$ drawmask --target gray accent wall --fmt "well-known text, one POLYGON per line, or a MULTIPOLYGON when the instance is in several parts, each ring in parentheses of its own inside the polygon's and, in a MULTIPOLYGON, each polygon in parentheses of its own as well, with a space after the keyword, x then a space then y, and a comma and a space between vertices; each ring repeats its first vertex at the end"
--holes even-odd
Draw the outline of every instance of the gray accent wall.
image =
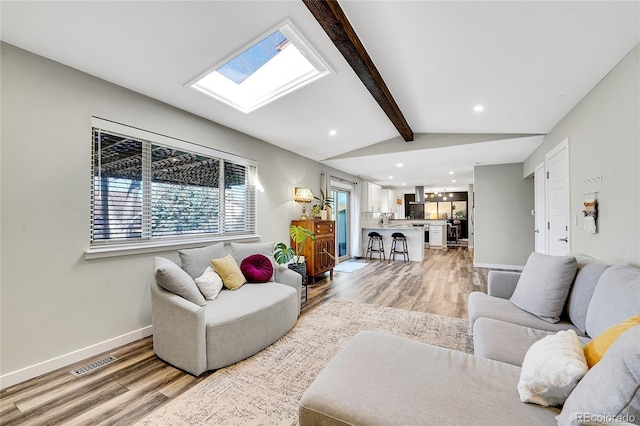
POLYGON ((533 179, 523 179, 523 163, 485 166, 475 166, 474 171, 474 189, 475 205, 474 228, 474 266, 509 269, 521 269, 530 254, 534 249, 534 218, 531 214, 534 201, 534 192, 533 179))
POLYGON ((544 156, 567 137, 569 139, 570 189, 570 243, 572 252, 585 254, 612 263, 622 263, 640 266, 640 45, 636 45, 625 58, 596 85, 546 136, 542 145, 527 158, 524 164, 524 177, 533 174, 536 166, 544 162, 544 156), (584 194, 598 190, 598 231, 595 235, 584 232, 584 194), (584 182, 600 175, 603 180, 593 183, 584 182))
POLYGON ((86 260, 83 252, 88 248, 90 235, 91 117, 96 116, 257 160, 259 179, 265 190, 258 193, 258 228, 262 241, 287 241, 290 220, 299 218, 301 208, 292 199, 295 185, 319 191, 321 170, 354 182, 356 178, 285 150, 71 68, 3 43, 1 47, 1 210, 1 334, 2 338, 0 374, 5 375, 151 326, 150 296, 149 291, 154 255, 178 259, 175 251, 86 260))

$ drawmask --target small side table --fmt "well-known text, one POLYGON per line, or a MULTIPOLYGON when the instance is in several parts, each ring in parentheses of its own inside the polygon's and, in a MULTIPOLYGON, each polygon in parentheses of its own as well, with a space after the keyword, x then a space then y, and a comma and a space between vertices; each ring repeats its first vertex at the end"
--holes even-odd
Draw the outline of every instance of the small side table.
POLYGON ((308 301, 308 292, 309 280, 307 275, 304 275, 302 281, 302 286, 304 287, 305 295, 305 302, 308 301))

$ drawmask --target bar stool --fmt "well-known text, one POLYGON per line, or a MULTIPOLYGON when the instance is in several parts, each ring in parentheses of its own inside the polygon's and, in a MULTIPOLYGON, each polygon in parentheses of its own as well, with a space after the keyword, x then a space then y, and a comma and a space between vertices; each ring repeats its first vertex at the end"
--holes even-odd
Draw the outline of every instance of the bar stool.
POLYGON ((409 261, 408 248, 406 236, 403 234, 398 232, 392 233, 392 239, 393 237, 390 253, 389 263, 391 260, 395 260, 395 254, 397 253, 403 255, 403 261, 409 261), (398 247, 398 243, 400 243, 401 247, 398 247))
POLYGON ((369 238, 368 247, 364 258, 368 258, 372 259, 372 254, 376 252, 379 253, 380 260, 385 260, 386 258, 384 248, 384 244, 382 235, 377 232, 373 231, 368 234, 369 238))

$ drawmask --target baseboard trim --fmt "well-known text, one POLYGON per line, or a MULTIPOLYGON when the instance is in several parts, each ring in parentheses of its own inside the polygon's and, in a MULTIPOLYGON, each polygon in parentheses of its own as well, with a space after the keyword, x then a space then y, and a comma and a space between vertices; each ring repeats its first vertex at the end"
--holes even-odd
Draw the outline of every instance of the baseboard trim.
POLYGON ((524 267, 521 265, 512 265, 496 264, 480 263, 474 262, 474 267, 481 268, 496 269, 500 269, 518 271, 522 271, 524 267))
POLYGON ((117 348, 124 345, 149 336, 153 334, 153 326, 148 326, 138 330, 110 339, 46 361, 9 373, 0 376, 0 389, 3 389, 64 367, 83 360, 117 348))

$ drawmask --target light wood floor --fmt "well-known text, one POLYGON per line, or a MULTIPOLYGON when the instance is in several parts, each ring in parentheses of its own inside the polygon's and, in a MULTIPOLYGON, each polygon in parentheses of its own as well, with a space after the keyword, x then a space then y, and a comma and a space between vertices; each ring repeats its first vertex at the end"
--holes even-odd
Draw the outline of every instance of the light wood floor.
MULTIPOLYGON (((66 424, 89 425, 126 425, 134 422, 182 393, 207 377, 211 372, 196 378, 172 367, 157 358, 153 352, 151 336, 109 352, 119 360, 78 379, 68 371, 106 356, 104 354, 3 390, 0 394, 0 425, 53 425, 66 424)), ((335 298, 463 318, 467 318, 467 295, 473 291, 486 291, 487 270, 473 267, 472 253, 464 249, 426 250, 426 259, 423 263, 395 261, 391 262, 369 261, 370 265, 353 273, 335 272, 333 280, 327 275, 309 287, 308 300, 302 304, 302 316, 329 299, 335 298)))

